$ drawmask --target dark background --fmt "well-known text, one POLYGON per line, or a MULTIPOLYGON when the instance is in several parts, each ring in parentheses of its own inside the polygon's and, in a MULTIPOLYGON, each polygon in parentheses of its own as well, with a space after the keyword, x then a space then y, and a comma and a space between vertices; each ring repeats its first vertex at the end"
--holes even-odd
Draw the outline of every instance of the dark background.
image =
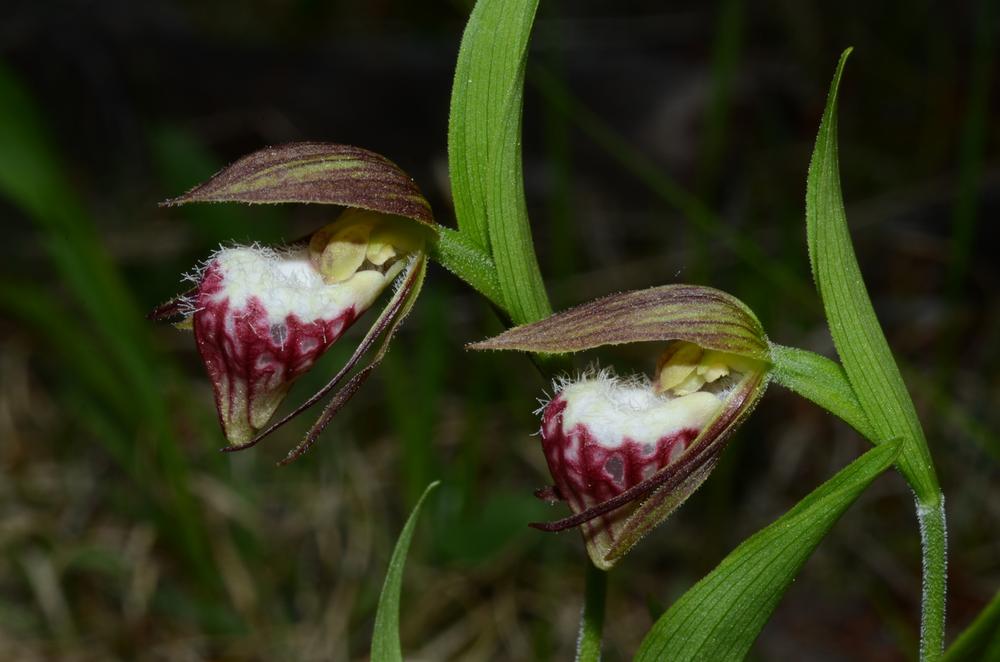
MULTIPOLYGON (((569 660, 575 641, 585 555, 577 534, 549 535, 525 528, 526 521, 562 515, 530 497, 548 479, 531 414, 545 386, 523 357, 467 354, 461 346, 501 329, 489 308, 438 267, 379 373, 306 456, 289 468, 274 468, 308 421, 239 456, 223 456, 208 385, 189 335, 143 322, 142 313, 181 289, 180 276, 222 241, 278 241, 304 235, 332 218, 332 209, 157 206, 243 154, 268 144, 304 139, 346 142, 382 152, 414 175, 444 224, 454 224, 448 200, 446 138, 451 75, 467 8, 464 2, 5 1, 0 8, 0 310, 0 658, 23 660, 341 660, 367 656, 374 607, 392 545, 415 498, 433 477, 445 481, 424 512, 407 567, 402 618, 403 648, 417 660, 569 660), (26 154, 10 147, 24 136, 41 141, 26 154)), ((951 539, 949 632, 966 625, 1000 585, 1000 322, 997 213, 1000 209, 1000 139, 995 40, 999 13, 986 2, 604 2, 542 3, 532 43, 525 109, 525 172, 536 246, 556 309, 618 290, 690 281, 726 289, 752 305, 774 341, 834 355, 806 260, 803 208, 806 168, 833 69, 842 48, 855 46, 841 90, 841 165, 849 222, 873 301, 917 404, 947 497, 951 539)), ((767 524, 867 447, 849 427, 778 387, 772 387, 705 487, 611 574, 605 659, 628 659, 656 615, 749 534, 767 524)), ((918 535, 909 488, 892 472, 872 485, 818 549, 758 640, 754 659, 905 660, 916 649, 920 588, 918 535)), ((583 357, 624 371, 651 371, 657 347, 637 346, 583 357)), ((357 328, 292 393, 302 399, 345 357, 357 328)))

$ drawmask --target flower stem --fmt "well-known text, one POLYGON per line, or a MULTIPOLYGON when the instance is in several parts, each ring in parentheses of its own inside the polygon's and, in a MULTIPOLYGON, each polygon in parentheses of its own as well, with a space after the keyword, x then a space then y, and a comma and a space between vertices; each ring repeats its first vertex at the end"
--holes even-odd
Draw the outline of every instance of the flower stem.
POLYGON ((607 573, 598 568, 588 561, 585 582, 585 602, 581 617, 580 633, 578 638, 576 658, 577 662, 598 662, 601 658, 601 649, 607 582, 607 573))
POLYGON ((932 499, 917 499, 917 514, 920 527, 922 546, 923 579, 920 658, 922 662, 937 660, 942 656, 944 642, 946 611, 947 569, 947 545, 946 518, 943 495, 939 493, 932 499))
POLYGON ((483 295, 493 303, 503 309, 503 300, 497 279, 496 268, 491 257, 468 240, 466 236, 457 231, 441 227, 437 241, 431 247, 431 257, 436 261, 483 295))

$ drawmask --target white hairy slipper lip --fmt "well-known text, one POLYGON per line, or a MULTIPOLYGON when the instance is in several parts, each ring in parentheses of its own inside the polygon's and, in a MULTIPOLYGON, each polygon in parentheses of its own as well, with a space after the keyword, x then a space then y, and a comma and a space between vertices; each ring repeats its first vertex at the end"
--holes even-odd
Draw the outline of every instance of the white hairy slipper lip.
POLYGON ((219 250, 208 262, 199 276, 197 290, 192 299, 192 323, 197 345, 212 382, 219 416, 230 446, 247 443, 266 424, 287 393, 293 381, 307 371, 315 362, 374 301, 392 280, 399 269, 359 271, 345 281, 328 285, 312 262, 307 248, 274 249, 254 247, 238 247, 219 250))
MULTIPOLYGON (((623 381, 604 373, 565 384, 543 410, 541 433, 543 450, 558 493, 575 513, 585 511, 625 492, 677 461, 720 410, 723 402, 716 393, 701 391, 678 397, 656 394, 649 382, 623 381)), ((603 514, 581 525, 588 551, 596 564, 603 566, 605 554, 613 547, 636 505, 603 514)))

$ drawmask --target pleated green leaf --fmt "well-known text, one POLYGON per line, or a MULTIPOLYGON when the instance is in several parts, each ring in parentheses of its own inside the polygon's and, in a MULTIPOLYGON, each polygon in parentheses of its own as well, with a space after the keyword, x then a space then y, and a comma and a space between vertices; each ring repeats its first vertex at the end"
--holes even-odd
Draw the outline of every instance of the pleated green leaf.
POLYGON ((900 447, 899 441, 890 441, 870 450, 802 500, 782 517, 745 541, 726 557, 717 567, 683 595, 654 625, 644 640, 635 658, 638 662, 710 660, 720 662, 743 659, 786 590, 812 552, 838 519, 875 478, 894 462, 900 447))
POLYGON ((534 0, 480 0, 473 9, 464 34, 457 62, 451 102, 449 130, 449 168, 454 205, 460 233, 494 260, 504 307, 516 324, 544 318, 550 311, 533 246, 527 214, 522 173, 521 134, 524 76, 528 42, 538 2, 534 0))
POLYGON ((439 481, 429 484, 413 509, 398 539, 391 558, 377 608, 372 640, 371 660, 381 662, 401 662, 403 659, 399 634, 399 614, 402 579, 406 559, 421 507, 429 494, 438 486, 439 481))

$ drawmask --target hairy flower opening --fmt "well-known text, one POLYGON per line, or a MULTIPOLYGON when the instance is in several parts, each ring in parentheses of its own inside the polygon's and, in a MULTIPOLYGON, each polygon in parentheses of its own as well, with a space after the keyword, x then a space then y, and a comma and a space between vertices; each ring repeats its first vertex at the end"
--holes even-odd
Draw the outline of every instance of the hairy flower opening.
MULTIPOLYGON (((558 494, 575 513, 585 513, 648 482, 660 472, 680 462, 695 444, 712 443, 702 433, 723 410, 724 404, 753 362, 717 351, 701 362, 707 353, 691 343, 672 342, 660 358, 657 382, 642 378, 623 380, 601 373, 563 384, 542 411, 541 443, 558 494), (701 383, 690 379, 703 366, 701 383), (662 388, 665 375, 672 386, 662 388)), ((634 500, 580 524, 592 562, 601 567, 611 567, 607 555, 614 549, 640 501, 634 500)))
POLYGON ((362 210, 349 210, 339 220, 314 233, 308 245, 283 248, 236 247, 219 250, 204 266, 190 304, 194 311, 190 319, 197 345, 212 382, 219 417, 230 446, 241 446, 250 442, 271 418, 295 380, 306 372, 376 300, 403 268, 418 242, 395 220, 362 210), (370 249, 377 261, 368 259, 370 249))

